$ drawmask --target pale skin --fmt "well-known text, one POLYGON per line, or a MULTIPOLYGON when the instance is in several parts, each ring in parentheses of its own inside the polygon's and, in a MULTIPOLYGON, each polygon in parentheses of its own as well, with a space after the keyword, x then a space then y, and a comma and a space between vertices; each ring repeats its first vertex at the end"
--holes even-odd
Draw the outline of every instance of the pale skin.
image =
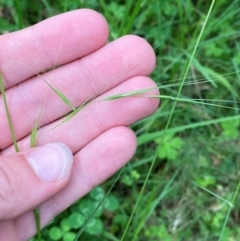
MULTIPOLYGON (((61 90, 77 107, 102 89, 102 94, 99 98, 112 95, 155 86, 154 82, 147 76, 152 72, 155 66, 155 57, 153 49, 145 40, 136 36, 125 36, 107 45, 108 33, 108 27, 105 19, 99 14, 90 10, 76 10, 44 21, 32 27, 13 33, 0 36, 0 70, 4 78, 4 83, 7 90, 8 103, 13 122, 14 128, 21 152, 15 155, 6 117, 2 97, 0 99, 0 232, 0 240, 26 240, 35 235, 36 231, 33 209, 39 207, 41 215, 41 225, 43 226, 55 216, 87 193, 95 186, 107 179, 129 161, 136 151, 136 138, 132 130, 127 127, 139 120, 152 114, 157 108, 159 103, 156 99, 133 97, 110 101, 101 101, 87 106, 76 116, 64 124, 51 131, 45 132, 59 123, 59 119, 69 112, 69 108, 49 87, 42 79, 34 75, 52 67, 56 65, 61 67, 42 75, 43 79, 49 80, 61 90), (54 183, 46 183, 40 181, 21 154, 29 152, 29 142, 31 130, 39 115, 43 108, 39 133, 38 146, 56 141, 65 143, 71 150, 74 156, 74 163, 70 173, 54 183)), ((151 92, 158 94, 158 90, 151 92)))

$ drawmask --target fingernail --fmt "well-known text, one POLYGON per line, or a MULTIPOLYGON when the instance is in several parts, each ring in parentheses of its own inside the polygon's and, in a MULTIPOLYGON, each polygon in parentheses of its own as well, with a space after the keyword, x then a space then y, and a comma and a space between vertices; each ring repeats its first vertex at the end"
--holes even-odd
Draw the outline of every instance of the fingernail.
POLYGON ((62 178, 68 174, 72 166, 73 162, 73 155, 69 147, 64 144, 60 142, 54 142, 45 145, 41 147, 38 147, 31 152, 26 155, 26 158, 28 162, 38 177, 44 182, 53 182, 58 180, 62 178))

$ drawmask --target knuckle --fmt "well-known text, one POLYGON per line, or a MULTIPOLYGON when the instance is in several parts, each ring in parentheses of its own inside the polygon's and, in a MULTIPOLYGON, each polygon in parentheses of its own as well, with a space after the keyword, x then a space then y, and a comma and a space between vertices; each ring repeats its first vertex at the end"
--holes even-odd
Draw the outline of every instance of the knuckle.
POLYGON ((104 125, 101 120, 101 118, 94 108, 95 107, 89 106, 90 115, 93 122, 95 126, 99 131, 101 133, 105 131, 106 129, 104 125))
POLYGON ((87 172, 85 171, 80 162, 79 162, 77 166, 76 164, 76 172, 79 177, 80 180, 82 180, 82 185, 84 185, 86 190, 88 190, 88 192, 93 189, 96 185, 94 185, 94 184, 88 176, 87 172))

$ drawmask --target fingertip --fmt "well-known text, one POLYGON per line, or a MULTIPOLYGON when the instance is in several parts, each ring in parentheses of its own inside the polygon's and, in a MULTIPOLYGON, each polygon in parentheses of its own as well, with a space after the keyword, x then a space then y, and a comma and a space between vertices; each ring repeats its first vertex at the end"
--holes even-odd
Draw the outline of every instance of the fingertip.
MULTIPOLYGON (((134 155, 136 151, 137 147, 137 140, 135 132, 132 129, 125 126, 118 126, 120 127, 116 127, 116 132, 118 132, 117 136, 117 140, 115 140, 119 142, 119 148, 121 148, 123 152, 127 147, 128 151, 126 153, 125 160, 129 161, 134 155)), ((119 150, 120 152, 122 151, 120 150, 119 150)))
POLYGON ((147 75, 151 74, 155 68, 156 64, 156 56, 153 48, 149 42, 145 39, 139 36, 130 34, 124 36, 119 39, 119 44, 122 41, 123 50, 127 51, 131 51, 131 55, 135 56, 135 61, 138 60, 144 60, 141 62, 137 64, 142 67, 147 71, 143 74, 147 75))

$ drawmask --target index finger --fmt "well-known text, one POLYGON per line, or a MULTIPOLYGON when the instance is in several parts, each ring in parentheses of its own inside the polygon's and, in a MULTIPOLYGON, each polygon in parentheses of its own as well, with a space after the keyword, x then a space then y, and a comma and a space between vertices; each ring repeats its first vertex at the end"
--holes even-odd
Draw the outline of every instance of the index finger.
POLYGON ((106 22, 102 15, 92 10, 83 9, 81 10, 77 10, 56 16, 43 21, 31 27, 12 33, 0 36, 0 71, 4 77, 5 88, 8 88, 17 84, 44 70, 73 61, 97 50, 105 44, 108 38, 108 27, 106 22))

